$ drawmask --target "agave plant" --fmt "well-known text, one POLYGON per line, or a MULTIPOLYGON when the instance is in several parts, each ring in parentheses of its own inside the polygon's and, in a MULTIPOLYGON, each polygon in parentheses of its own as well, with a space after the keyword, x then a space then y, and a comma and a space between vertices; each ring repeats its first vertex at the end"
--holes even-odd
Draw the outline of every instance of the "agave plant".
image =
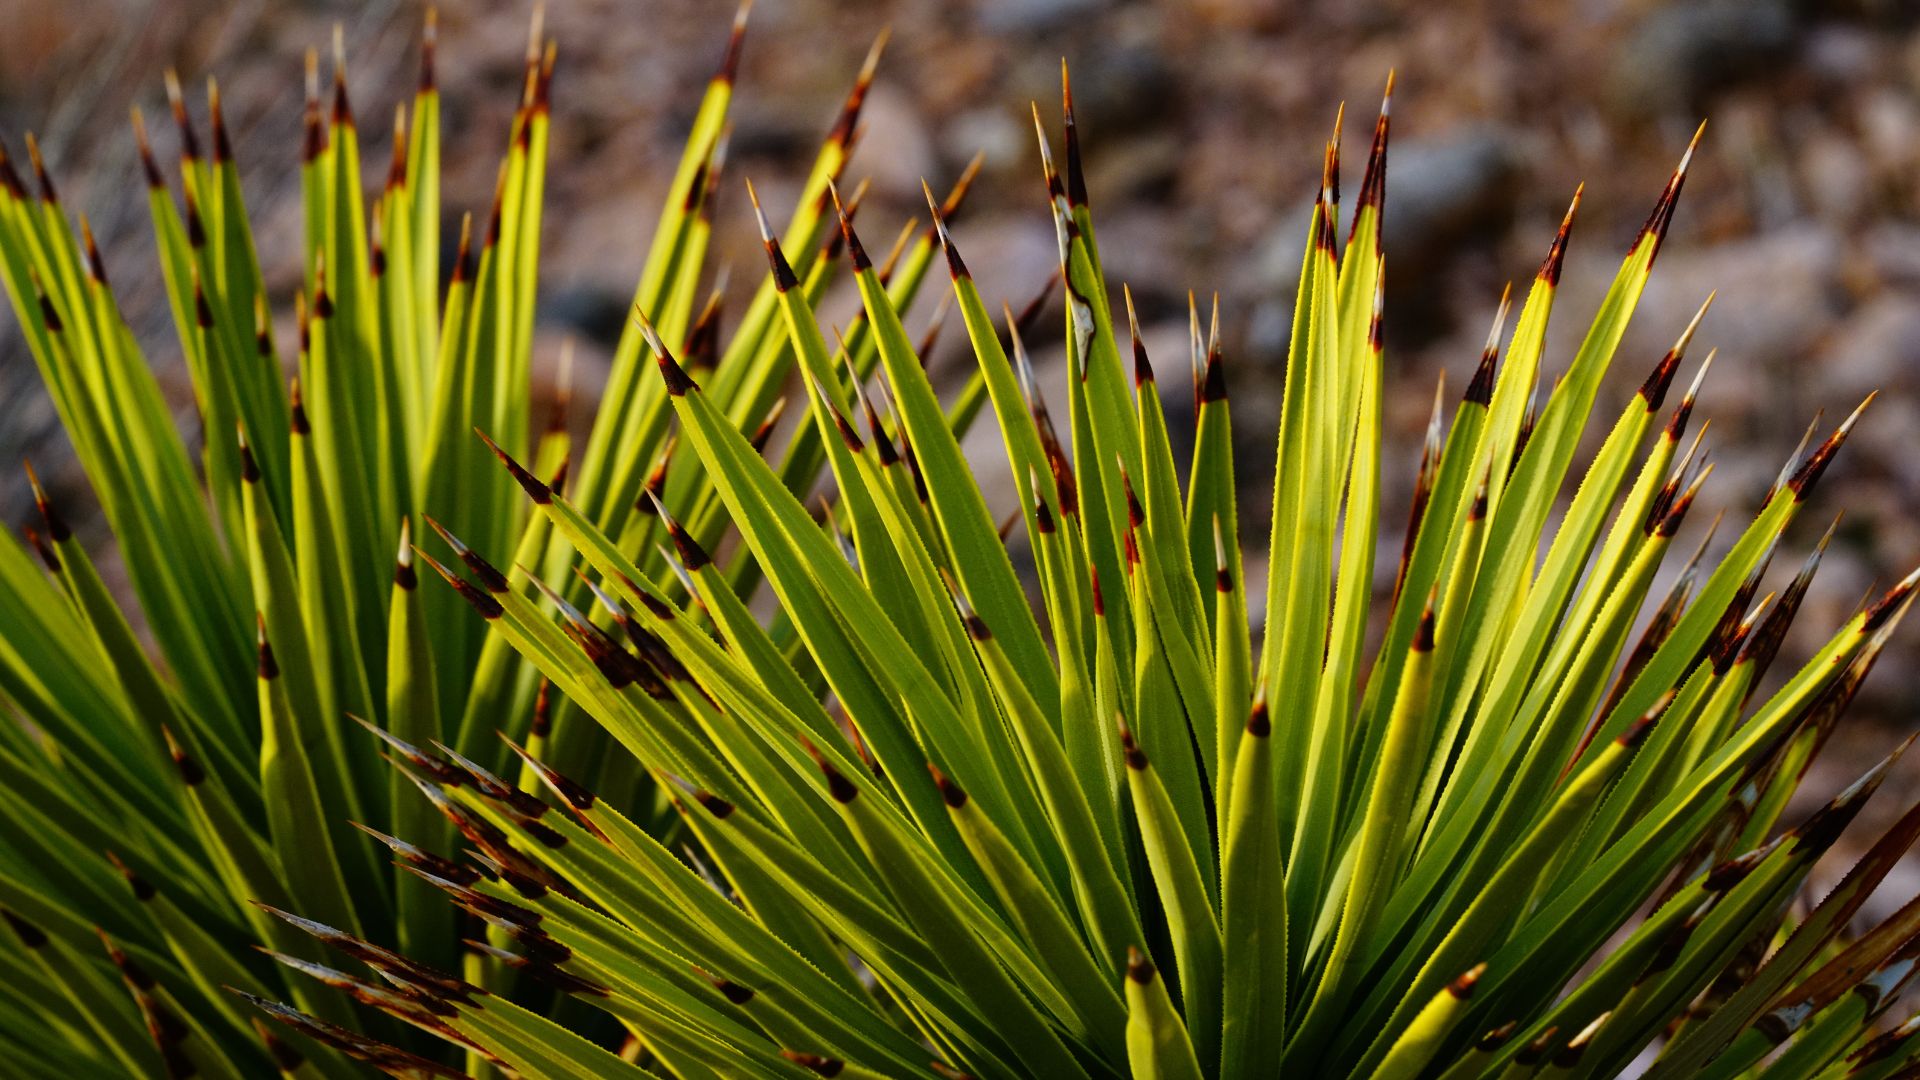
POLYGON ((1539 400, 1546 334, 1575 212, 1564 219, 1507 335, 1505 303, 1463 397, 1437 396, 1393 588, 1376 597, 1382 433, 1381 232, 1389 118, 1384 104, 1343 241, 1335 136, 1308 224, 1280 417, 1259 650, 1250 621, 1225 358, 1191 314, 1195 449, 1178 463, 1129 295, 1123 329, 1101 268, 1069 91, 1060 170, 1034 112, 1065 301, 1066 431, 1055 426, 1024 348, 1048 294, 997 322, 948 230, 968 177, 874 264, 840 195, 878 45, 823 145, 783 234, 754 201, 771 269, 725 342, 705 266, 745 9, 687 138, 586 446, 531 416, 529 380, 554 50, 537 28, 493 206, 440 282, 439 110, 430 15, 418 95, 397 114, 388 182, 369 203, 339 47, 329 116, 310 58, 303 182, 307 229, 294 381, 287 383, 217 92, 210 87, 211 157, 171 82, 181 148, 178 204, 135 116, 161 263, 204 434, 196 464, 117 305, 85 219, 77 242, 31 139, 37 193, 0 165, 0 276, 124 561, 133 601, 114 592, 43 490, 40 527, 0 549, 0 800, 12 826, 0 839, 0 1052, 18 1077, 344 1075, 681 1076, 1610 1076, 1651 1052, 1650 1076, 1906 1076, 1920 1042, 1884 1021, 1920 957, 1920 901, 1863 930, 1858 912, 1920 831, 1909 810, 1826 895, 1797 905, 1810 870, 1887 774, 1883 763, 1801 822, 1786 807, 1911 600, 1911 577, 1854 613, 1802 667, 1760 691, 1827 541, 1779 592, 1757 601, 1771 557, 1859 414, 1795 456, 1724 551, 1703 540, 1663 598, 1648 595, 1710 471, 1687 431, 1705 362, 1672 410, 1666 406, 1701 317, 1679 332, 1578 474, 1579 445, 1681 196, 1683 157, 1564 371, 1539 400), (958 395, 942 401, 902 320, 941 256, 977 365, 958 395), (991 409, 1019 505, 1001 527, 959 440, 991 409), (849 274, 861 307, 828 341, 815 308, 849 274), (1023 581, 1007 551, 1021 537, 1036 579, 1023 581))

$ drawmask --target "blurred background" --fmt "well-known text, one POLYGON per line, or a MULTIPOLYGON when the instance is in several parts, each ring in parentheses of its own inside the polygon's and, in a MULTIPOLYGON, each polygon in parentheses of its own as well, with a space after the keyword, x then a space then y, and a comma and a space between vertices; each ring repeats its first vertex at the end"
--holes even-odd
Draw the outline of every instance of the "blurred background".
MULTIPOLYGON (((779 221, 876 32, 893 29, 849 178, 873 184, 860 221, 875 253, 922 205, 920 179, 942 190, 978 152, 985 170, 954 233, 990 304, 1022 305, 1054 271, 1055 254, 1028 107, 1034 100, 1058 138, 1059 59, 1069 61, 1104 261, 1113 284, 1131 284, 1162 379, 1184 379, 1186 290, 1219 297, 1246 482, 1243 523, 1264 523, 1292 288, 1324 141, 1345 101, 1345 185, 1355 188, 1387 71, 1397 70, 1387 201, 1388 299, 1384 589, 1391 575, 1435 378, 1447 372, 1449 407, 1470 372, 1505 283, 1524 291, 1577 184, 1587 183, 1545 361, 1546 379, 1563 369, 1612 274, 1698 122, 1710 120, 1667 246, 1597 409, 1601 432, 1711 289, 1719 292, 1681 379, 1712 346, 1721 354, 1700 402, 1717 468, 1687 533, 1697 537, 1717 508, 1748 516, 1816 411, 1834 422, 1874 388, 1884 391, 1774 562, 1781 585, 1837 510, 1846 515, 1777 671, 1803 658, 1877 584, 1882 588, 1920 560, 1920 11, 1911 0, 1490 0, 1444 4, 1383 0, 1306 4, 1273 0, 759 0, 747 37, 718 242, 736 312, 766 269, 738 178, 751 177, 779 221)), ((391 108, 411 97, 422 11, 418 4, 170 0, 3 0, 0 39, 0 135, 17 154, 22 131, 37 131, 68 209, 89 214, 124 308, 191 430, 191 394, 161 285, 126 110, 144 108, 164 160, 177 152, 160 73, 176 68, 204 125, 198 86, 218 74, 283 334, 297 274, 301 57, 343 21, 370 187, 385 170, 391 108)), ((551 0, 545 19, 560 48, 535 370, 550 381, 562 340, 576 340, 582 425, 625 311, 685 127, 725 40, 732 5, 708 0, 551 0)), ((485 211, 517 88, 530 5, 449 1, 440 8, 448 212, 485 211)), ((1828 796, 1914 725, 1920 628, 1905 629, 1805 790, 1828 796)), ((29 454, 68 494, 69 517, 92 504, 11 316, 0 318, 0 462, 29 454)), ((31 513, 22 478, 0 468, 0 519, 18 527, 31 513)), ((956 324, 930 359, 956 385, 970 359, 956 324)), ((1905 800, 1881 796, 1863 827, 1883 827, 1905 800)), ((856 304, 843 290, 823 306, 823 318, 844 321, 856 304)), ((1190 424, 1184 393, 1168 393, 1177 440, 1190 424)), ((923 330, 940 289, 928 288, 908 327, 923 330)), ((1897 900, 1920 890, 1918 871, 1882 889, 1897 900)), ((1058 340, 1035 357, 1059 379, 1058 340)))

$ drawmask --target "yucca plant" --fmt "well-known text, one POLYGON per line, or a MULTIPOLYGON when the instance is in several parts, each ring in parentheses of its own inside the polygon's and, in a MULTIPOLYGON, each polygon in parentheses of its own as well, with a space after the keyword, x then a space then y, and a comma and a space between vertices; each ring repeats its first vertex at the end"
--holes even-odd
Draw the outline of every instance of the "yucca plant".
POLYGON ((1175 461, 1153 364, 1102 275, 1069 93, 1062 169, 1034 112, 1066 306, 1064 429, 1044 404, 1025 347, 1047 294, 997 322, 948 230, 969 178, 873 263, 841 195, 876 44, 778 236, 755 200, 771 270, 725 340, 705 266, 745 9, 694 120, 586 446, 531 416, 529 378, 554 51, 537 27, 494 201, 442 280, 439 117, 430 16, 419 93, 397 116, 388 182, 370 201, 338 46, 330 109, 309 63, 298 357, 282 362, 216 90, 208 157, 174 85, 181 149, 178 203, 136 117, 160 259, 204 434, 196 463, 120 313, 84 218, 77 243, 32 141, 37 193, 0 164, 0 275, 124 563, 133 597, 117 596, 43 491, 40 526, 0 548, 0 795, 9 827, 0 834, 0 1046, 9 1076, 307 1076, 632 1076, 1612 1076, 1652 1050, 1650 1076, 1911 1076, 1920 1040, 1884 1021, 1920 957, 1920 901, 1863 930, 1858 911, 1920 831, 1909 810, 1831 891, 1798 904, 1809 872, 1886 775, 1885 763, 1799 822, 1786 806, 1911 600, 1911 577, 1859 609, 1798 671, 1763 684, 1827 541, 1780 591, 1757 601, 1771 557, 1855 421, 1795 454, 1729 547, 1702 542, 1636 635, 1649 592, 1711 469, 1687 432, 1699 379, 1668 409, 1699 316, 1656 363, 1580 472, 1573 467, 1600 389, 1653 268, 1687 172, 1682 158, 1564 371, 1540 393, 1546 331, 1574 216, 1569 209, 1507 335, 1502 312, 1461 398, 1437 395, 1392 592, 1376 597, 1382 433, 1381 230, 1389 117, 1384 106, 1343 240, 1335 136, 1308 224, 1281 407, 1265 582, 1246 577, 1225 358, 1193 311, 1194 454, 1175 461), (902 321, 941 258, 978 367, 943 401, 902 321), (959 440, 991 410, 1019 506, 1001 527, 959 440), (861 307, 828 341, 815 307, 848 274, 861 307), (1030 582, 1007 553, 1016 535, 1032 554, 1030 582), (1265 600, 1256 651, 1248 589, 1265 600))

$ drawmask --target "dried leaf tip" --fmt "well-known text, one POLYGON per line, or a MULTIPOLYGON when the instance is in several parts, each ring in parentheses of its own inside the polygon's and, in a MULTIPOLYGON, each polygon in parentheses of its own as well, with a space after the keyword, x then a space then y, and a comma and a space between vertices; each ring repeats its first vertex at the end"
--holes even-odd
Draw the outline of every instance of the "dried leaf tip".
POLYGON ((1797 500, 1803 502, 1808 492, 1819 479, 1841 447, 1865 410, 1877 396, 1878 391, 1871 392, 1817 449, 1797 469, 1787 483, 1797 500))
POLYGON ((403 515, 400 522, 398 548, 397 548, 393 578, 394 586, 404 591, 412 591, 417 587, 418 581, 413 556, 411 518, 403 515))
POLYGON ((149 190, 162 190, 166 188, 166 182, 155 157, 147 131, 142 111, 136 106, 129 111, 138 154, 149 190))
POLYGON ((27 194, 4 143, 0 143, 0 190, 16 199, 25 199, 27 194))
POLYGON ((1124 759, 1128 767, 1135 771, 1143 771, 1150 767, 1150 760, 1139 746, 1133 733, 1123 714, 1116 713, 1115 720, 1122 746, 1124 759))
POLYGON ((438 7, 430 5, 425 12, 422 32, 418 86, 418 93, 423 96, 437 94, 436 58, 438 31, 438 7))
POLYGON ((840 231, 856 274, 872 270, 872 263, 854 230, 850 214, 841 201, 836 184, 830 178, 826 184, 836 212, 840 231))
POLYGON ((1127 962, 1127 977, 1134 983, 1145 986, 1152 983, 1156 975, 1156 968, 1146 954, 1138 948, 1130 945, 1128 949, 1127 962))
POLYGON ((30 460, 24 460, 23 463, 37 509, 42 518, 49 539, 56 544, 66 542, 72 535, 68 525, 51 502, 45 489, 30 460))
POLYGON ((248 484, 258 483, 262 477, 251 448, 243 422, 236 421, 236 430, 240 460, 242 482, 248 484))
POLYGON ((858 796, 858 789, 841 771, 830 762, 814 743, 804 736, 799 736, 800 742, 804 750, 813 760, 825 778, 830 796, 837 802, 844 804, 852 802, 858 796))
POLYGON ((697 572, 712 562, 711 557, 681 524, 671 515, 658 495, 653 490, 647 490, 645 494, 667 531, 682 564, 689 573, 697 572))
POLYGON ((1668 231, 1692 159, 1706 128, 1706 121, 1703 120, 1692 137, 1679 163, 1669 178, 1658 201, 1635 240, 1634 251, 1644 242, 1652 244, 1648 257, 1649 267, 1655 259, 1668 231))
POLYGON ((1557 1069, 1572 1069, 1577 1067, 1588 1047, 1603 1026, 1611 1016, 1611 1009, 1594 1019, 1553 1055, 1552 1066, 1557 1069))
POLYGON ((509 584, 505 575, 457 537, 430 515, 422 515, 425 521, 454 552, 457 556, 479 580, 479 584, 491 593, 499 594, 507 591, 509 584))
POLYGON ((1231 593, 1235 586, 1231 557, 1226 544, 1223 528, 1219 513, 1215 512, 1212 516, 1212 529, 1214 548, 1216 559, 1216 591, 1223 595, 1231 593))
POLYGON ((1134 302, 1129 285, 1123 283, 1123 293, 1127 314, 1134 367, 1133 376, 1136 390, 1155 381, 1154 375, 1147 352, 1141 338, 1134 302))
POLYGON ((311 434, 311 427, 308 415, 304 405, 301 383, 296 375, 290 382, 289 391, 289 419, 290 433, 295 436, 305 436, 311 434))
POLYGON ((1453 980, 1446 989, 1454 999, 1465 1000, 1471 997, 1478 982, 1486 972, 1487 967, 1486 963, 1479 963, 1453 980))
POLYGON ((971 279, 970 272, 959 254, 950 234, 940 206, 923 177, 922 182, 923 191, 932 217, 933 225, 943 249, 949 268, 951 277, 955 280, 971 279))
POLYGON ((1431 653, 1435 646, 1435 637, 1436 617, 1435 606, 1438 595, 1438 587, 1437 583, 1429 591, 1411 646, 1412 650, 1417 653, 1431 653))
MULTIPOLYGON (((1711 368, 1717 355, 1717 349, 1709 352, 1702 362, 1681 402, 1676 408, 1669 420, 1666 429, 1670 437, 1677 441, 1684 433, 1697 400, 1697 396, 1707 374, 1711 368)), ((1702 433, 1707 429, 1703 424, 1702 433)))
POLYGON ((548 486, 528 471, 501 447, 483 430, 477 426, 473 429, 476 435, 507 469, 513 478, 536 504, 545 505, 552 503, 552 491, 548 486))
POLYGON ((697 390, 698 386, 674 358, 643 311, 636 305, 633 312, 634 321, 647 345, 654 353, 657 365, 670 396, 681 397, 691 390, 697 390))
POLYGON ((41 200, 48 205, 58 205, 59 201, 57 192, 44 161, 37 138, 31 131, 25 134, 25 143, 41 200))
POLYGON ((346 53, 343 24, 336 22, 333 29, 333 93, 331 119, 333 125, 339 127, 353 127, 353 118, 347 87, 346 53))
POLYGON ((1463 401, 1484 406, 1490 405, 1494 391, 1500 343, 1511 306, 1512 287, 1510 281, 1504 289, 1478 365, 1463 397, 1463 401))
POLYGON ((1707 312, 1714 302, 1717 292, 1710 292, 1672 347, 1665 353, 1640 389, 1640 394, 1647 402, 1646 407, 1649 412, 1657 410, 1661 407, 1678 366, 1707 312))
POLYGON ((1064 150, 1066 161, 1066 191, 1070 207, 1083 207, 1088 205, 1088 200, 1067 61, 1063 56, 1061 64, 1064 136, 1064 150))
POLYGON ((1254 699, 1246 727, 1247 734, 1257 738, 1264 738, 1271 734, 1271 721, 1264 686, 1254 699))
POLYGON ((844 1060, 821 1054, 782 1049, 779 1054, 785 1059, 807 1070, 824 1077, 835 1077, 841 1075, 846 1065, 844 1060))
POLYGON ((891 28, 884 28, 871 45, 856 79, 828 136, 827 142, 839 145, 844 150, 851 142, 864 104, 891 33, 891 28))
POLYGON ((1677 695, 1677 691, 1670 688, 1616 738, 1615 742, 1624 749, 1635 749, 1641 744, 1659 718, 1671 704, 1677 695))
POLYGON ((1817 855, 1833 844, 1877 790, 1892 768, 1920 735, 1910 735, 1883 758, 1825 805, 1816 810, 1803 822, 1788 834, 1795 840, 1795 850, 1817 855))
POLYGON ((779 241, 774 234, 752 181, 748 179, 745 183, 777 289, 784 293, 800 284, 781 248, 779 241))
POLYGON ((1920 569, 1916 569, 1881 596, 1869 607, 1863 620, 1861 634, 1870 634, 1880 629, 1901 610, 1911 598, 1917 586, 1920 586, 1920 569))
POLYGON ((256 610, 256 629, 257 675, 260 680, 269 681, 279 678, 280 671, 268 635, 264 613, 256 610))
POLYGON ((737 77, 744 39, 753 0, 741 0, 733 19, 722 60, 714 77, 714 81, 731 85, 737 77))
POLYGON ((169 68, 163 74, 164 85, 170 108, 180 133, 181 145, 181 158, 183 162, 195 162, 201 159, 200 146, 184 101, 180 81, 176 70, 169 68))
POLYGON ((967 804, 969 796, 957 783, 934 762, 929 761, 926 766, 947 807, 958 810, 967 804))
POLYGON ((224 117, 222 100, 217 81, 211 75, 208 80, 208 102, 211 136, 213 147, 213 164, 218 165, 234 162, 234 154, 224 117))
POLYGON ((1558 286, 1572 227, 1583 196, 1584 186, 1583 182, 1578 185, 1548 252, 1537 274, 1537 279, 1551 286, 1558 286))
MULTIPOLYGON (((1383 212, 1391 102, 1396 76, 1394 70, 1389 70, 1379 113, 1377 117, 1368 158, 1363 173, 1358 196, 1359 204, 1349 236, 1349 245, 1359 224, 1361 210, 1370 208, 1378 215, 1383 212)), ((1379 224, 1376 219, 1376 246, 1375 255, 1379 254, 1378 233, 1379 224)))

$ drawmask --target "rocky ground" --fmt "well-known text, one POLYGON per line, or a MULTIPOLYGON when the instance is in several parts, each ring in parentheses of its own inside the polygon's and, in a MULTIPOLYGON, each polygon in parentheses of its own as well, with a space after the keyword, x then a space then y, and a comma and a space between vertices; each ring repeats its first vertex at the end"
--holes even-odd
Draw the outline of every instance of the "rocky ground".
MULTIPOLYGON (((1710 289, 1719 295, 1697 344, 1722 350, 1700 410, 1713 419, 1710 503, 1748 512, 1816 410, 1835 418, 1875 387, 1884 392, 1777 563, 1783 579, 1835 510, 1847 513, 1787 654, 1801 656, 1867 592, 1920 558, 1920 16, 1903 0, 1643 0, 1291 3, 1274 0, 1011 0, 855 2, 760 0, 746 47, 731 166, 781 206, 876 31, 894 29, 852 175, 874 183, 866 218, 878 236, 920 207, 919 179, 941 184, 982 151, 986 170, 958 235, 990 301, 1021 302, 1050 272, 1053 255, 1027 106, 1034 99, 1053 122, 1061 56, 1070 61, 1108 272, 1131 283, 1164 368, 1179 368, 1186 289, 1220 293, 1235 394, 1250 417, 1274 412, 1305 212, 1338 103, 1347 101, 1348 184, 1354 183, 1386 72, 1398 71, 1388 202, 1389 521, 1399 521, 1436 373, 1464 380, 1504 283, 1525 285, 1577 183, 1587 184, 1546 366, 1563 369, 1606 282, 1698 121, 1710 120, 1668 247, 1599 408, 1616 409, 1710 289)), ((90 213, 132 321, 184 407, 188 395, 153 259, 124 110, 135 103, 164 118, 159 71, 172 64, 189 85, 219 74, 277 300, 290 298, 298 224, 296 174, 301 54, 344 18, 371 169, 384 168, 384 112, 409 91, 420 12, 413 4, 7 0, 0 35, 0 137, 38 130, 70 206, 90 213)), ((551 0, 546 23, 561 47, 539 347, 544 363, 568 334, 601 361, 622 317, 681 133, 724 37, 730 7, 705 0, 551 0)), ((441 15, 450 208, 484 208, 504 136, 528 13, 522 3, 447 3, 441 15)), ((1914 693, 1900 678, 1920 659, 1920 629, 1907 629, 1811 791, 1830 791, 1914 723, 1914 693)), ((63 442, 11 318, 0 319, 0 458, 60 459, 63 442)), ((724 193, 722 250, 741 298, 762 268, 740 190, 724 193)), ((0 516, 14 525, 28 509, 12 476, 0 482, 0 516)), ((1272 453, 1262 425, 1242 421, 1249 463, 1272 453)), ((1248 467, 1251 507, 1264 501, 1269 473, 1248 467)), ((957 334, 934 364, 963 363, 957 334)))

